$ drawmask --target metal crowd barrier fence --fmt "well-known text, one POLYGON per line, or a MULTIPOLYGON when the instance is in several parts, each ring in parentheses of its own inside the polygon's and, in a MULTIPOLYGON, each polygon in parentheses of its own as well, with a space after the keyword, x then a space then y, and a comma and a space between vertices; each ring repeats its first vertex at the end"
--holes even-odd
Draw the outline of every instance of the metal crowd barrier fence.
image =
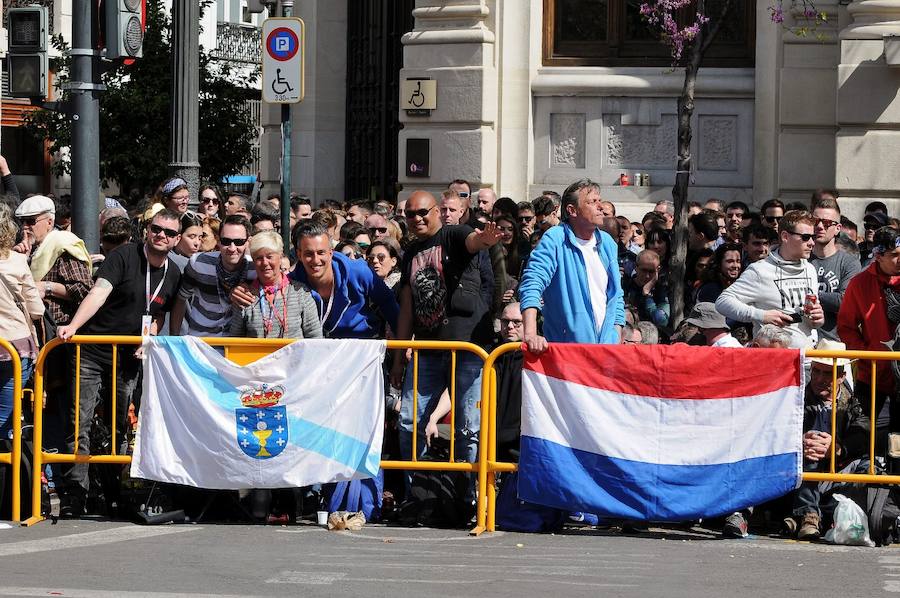
MULTIPOLYGON (((131 455, 118 454, 118 443, 116 439, 116 374, 119 346, 135 346, 141 344, 141 336, 93 336, 75 335, 68 343, 75 346, 75 431, 76 445, 73 453, 43 453, 43 412, 40 404, 34 404, 34 472, 40 472, 46 463, 131 464, 131 455), (110 345, 112 352, 110 428, 112 436, 110 454, 98 455, 78 454, 77 442, 80 410, 81 346, 88 345, 110 345)), ((442 341, 387 341, 387 350, 404 349, 412 350, 413 376, 413 414, 417 413, 419 360, 419 351, 447 351, 451 352, 450 401, 451 430, 455 432, 456 392, 455 376, 458 351, 473 353, 485 361, 489 355, 480 347, 470 343, 442 341)), ((414 416, 412 435, 412 459, 408 461, 396 460, 382 460, 380 466, 386 469, 477 472, 481 484, 486 478, 481 474, 485 462, 480 448, 479 460, 475 463, 455 462, 455 433, 450 433, 450 456, 448 461, 427 461, 418 459, 417 440, 419 423, 414 416)), ((201 339, 212 346, 223 347, 224 357, 244 366, 296 340, 286 339, 209 338, 201 339)), ((48 354, 64 343, 59 339, 54 339, 43 348, 36 361, 34 370, 35 396, 42 396, 45 374, 44 368, 48 354)), ((23 523, 30 526, 42 520, 40 509, 40 476, 35 476, 32 492, 31 517, 23 523)), ((484 500, 480 497, 476 525, 471 534, 480 534, 485 528, 484 500)), ((481 421, 488 421, 486 395, 482 384, 481 421)), ((479 485, 478 496, 483 497, 486 493, 484 487, 479 485)), ((14 468, 18 461, 13 457, 14 468)))
MULTIPOLYGON (((874 462, 877 426, 870 424, 877 421, 876 405, 877 401, 877 381, 876 364, 881 361, 894 361, 900 359, 900 355, 887 351, 838 351, 808 350, 805 354, 807 358, 831 359, 832 363, 831 436, 833 440, 840 440, 836 426, 837 412, 836 406, 838 386, 837 381, 838 359, 861 360, 856 362, 859 368, 871 367, 871 386, 869 412, 870 429, 868 454, 869 460, 869 471, 865 474, 836 473, 835 441, 831 442, 828 472, 802 472, 803 481, 821 481, 875 484, 900 484, 900 475, 876 475, 874 462)), ((487 430, 487 436, 482 438, 481 455, 485 460, 479 471, 479 488, 485 488, 485 531, 495 532, 496 510, 496 473, 518 471, 517 463, 497 461, 497 389, 495 363, 502 355, 522 349, 522 343, 507 343, 494 348, 485 362, 483 378, 482 407, 487 403, 487 426, 483 418, 482 431, 487 430)))
MULTIPOLYGON (((21 494, 20 490, 21 472, 22 429, 22 371, 21 360, 18 352, 8 340, 0 338, 0 347, 10 355, 13 368, 13 410, 11 415, 12 421, 12 430, 13 434, 10 452, 0 453, 0 464, 11 464, 11 470, 11 518, 12 522, 19 522, 21 518, 21 494)), ((39 472, 35 471, 37 475, 39 480, 39 472)))

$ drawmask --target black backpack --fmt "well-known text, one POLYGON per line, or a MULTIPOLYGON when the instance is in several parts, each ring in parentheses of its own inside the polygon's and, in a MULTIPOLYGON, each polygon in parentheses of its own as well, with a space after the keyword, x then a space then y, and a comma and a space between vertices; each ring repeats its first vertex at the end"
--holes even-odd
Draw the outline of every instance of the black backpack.
MULTIPOLYGON (((474 511, 473 506, 466 498, 470 478, 466 472, 454 471, 420 471, 413 473, 408 499, 400 506, 400 522, 406 525, 419 525, 442 528, 461 528, 467 525, 474 511)), ((422 460, 448 461, 449 448, 444 441, 437 440, 422 460)))

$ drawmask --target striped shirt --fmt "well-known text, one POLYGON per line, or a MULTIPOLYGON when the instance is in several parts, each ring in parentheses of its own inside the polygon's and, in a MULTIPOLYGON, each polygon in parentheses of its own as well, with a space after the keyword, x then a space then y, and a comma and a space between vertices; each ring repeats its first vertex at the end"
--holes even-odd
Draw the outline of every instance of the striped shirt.
MULTIPOLYGON (((230 288, 219 278, 217 266, 220 260, 220 251, 193 254, 184 270, 179 296, 186 301, 185 323, 186 327, 185 334, 196 336, 226 336, 230 329, 233 311, 230 299, 230 288)), ((240 265, 243 274, 237 279, 237 283, 253 280, 256 276, 249 256, 245 256, 244 261, 240 265)))

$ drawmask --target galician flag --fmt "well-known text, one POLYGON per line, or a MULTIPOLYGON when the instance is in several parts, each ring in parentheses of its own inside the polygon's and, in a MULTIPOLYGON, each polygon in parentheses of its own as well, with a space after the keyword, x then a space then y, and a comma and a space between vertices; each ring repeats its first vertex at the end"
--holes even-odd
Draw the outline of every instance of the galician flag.
POLYGON ((295 342, 247 366, 240 366, 221 356, 219 352, 195 337, 151 337, 145 347, 143 394, 131 471, 133 477, 211 489, 275 488, 292 487, 373 477, 378 473, 383 436, 384 396, 382 364, 386 346, 385 341, 312 339, 295 342))
POLYGON ((799 350, 710 348, 681 345, 616 346, 551 344, 549 350, 540 356, 526 355, 522 383, 522 433, 518 495, 522 500, 558 508, 632 520, 681 521, 725 514, 778 497, 800 485, 802 464, 803 368, 799 350))

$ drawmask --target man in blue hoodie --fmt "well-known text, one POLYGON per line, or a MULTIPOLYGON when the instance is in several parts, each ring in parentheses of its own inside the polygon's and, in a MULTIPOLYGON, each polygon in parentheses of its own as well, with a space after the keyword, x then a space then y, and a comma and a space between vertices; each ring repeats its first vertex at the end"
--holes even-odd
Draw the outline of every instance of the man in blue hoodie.
POLYGON ((610 235, 600 229, 603 219, 599 185, 587 178, 571 184, 563 194, 561 202, 562 223, 547 230, 538 245, 532 252, 519 287, 519 292, 524 324, 524 340, 530 352, 541 353, 547 350, 547 341, 574 343, 619 344, 621 330, 625 323, 623 294, 617 257, 617 243, 610 235), (542 337, 537 330, 537 311, 542 309, 544 321, 542 337))

